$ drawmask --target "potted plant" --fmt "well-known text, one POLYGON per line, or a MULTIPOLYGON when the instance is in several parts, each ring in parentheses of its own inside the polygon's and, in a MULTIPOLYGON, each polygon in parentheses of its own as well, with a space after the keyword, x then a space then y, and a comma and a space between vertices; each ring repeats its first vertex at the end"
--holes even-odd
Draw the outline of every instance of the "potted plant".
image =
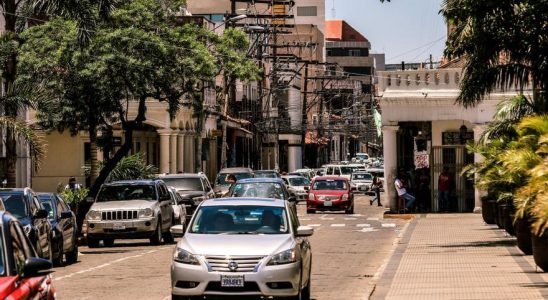
POLYGON ((497 208, 498 210, 496 203, 497 203, 496 199, 492 194, 488 194, 488 195, 481 198, 482 206, 482 217, 485 223, 490 224, 496 224, 497 216, 497 208))

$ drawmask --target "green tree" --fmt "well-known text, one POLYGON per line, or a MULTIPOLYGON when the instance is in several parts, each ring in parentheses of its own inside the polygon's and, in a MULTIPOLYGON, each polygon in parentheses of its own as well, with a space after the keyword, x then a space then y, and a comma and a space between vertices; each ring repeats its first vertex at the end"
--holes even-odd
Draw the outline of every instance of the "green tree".
POLYGON ((547 92, 548 88, 548 43, 546 39, 548 35, 548 2, 533 0, 510 0, 488 1, 464 0, 446 0, 441 11, 447 21, 454 29, 448 37, 445 51, 445 55, 450 58, 460 57, 465 59, 465 70, 461 83, 461 93, 456 101, 467 107, 474 106, 495 89, 517 89, 522 92, 529 84, 534 91, 529 101, 536 112, 548 112, 547 92))

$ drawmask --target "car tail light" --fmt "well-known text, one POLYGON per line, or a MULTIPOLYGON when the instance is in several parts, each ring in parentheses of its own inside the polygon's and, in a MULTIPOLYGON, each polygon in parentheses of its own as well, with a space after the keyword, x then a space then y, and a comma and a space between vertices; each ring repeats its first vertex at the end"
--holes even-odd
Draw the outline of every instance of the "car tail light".
POLYGON ((344 194, 342 197, 343 202, 344 201, 347 201, 348 199, 348 194, 344 194))
POLYGON ((308 198, 308 200, 315 200, 315 195, 313 193, 309 193, 308 198))

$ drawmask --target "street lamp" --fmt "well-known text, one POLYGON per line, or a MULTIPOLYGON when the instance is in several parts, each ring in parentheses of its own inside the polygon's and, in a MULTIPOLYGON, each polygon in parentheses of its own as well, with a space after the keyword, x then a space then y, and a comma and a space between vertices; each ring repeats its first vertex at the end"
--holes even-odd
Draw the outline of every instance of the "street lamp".
POLYGON ((213 32, 214 31, 220 27, 226 24, 227 23, 233 23, 243 19, 247 18, 247 15, 243 14, 241 14, 228 19, 221 23, 217 26, 213 28, 213 32))

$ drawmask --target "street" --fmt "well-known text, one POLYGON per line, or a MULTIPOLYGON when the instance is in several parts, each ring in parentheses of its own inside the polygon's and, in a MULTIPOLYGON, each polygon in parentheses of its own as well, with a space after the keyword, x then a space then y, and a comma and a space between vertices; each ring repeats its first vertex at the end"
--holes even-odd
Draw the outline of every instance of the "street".
MULTIPOLYGON (((384 208, 369 205, 370 196, 357 196, 355 215, 346 215, 342 213, 321 213, 306 215, 304 203, 298 205, 298 211, 301 224, 315 227, 315 232, 311 239, 313 254, 312 281, 312 299, 367 299, 369 284, 377 271, 389 257, 396 237, 405 224, 403 220, 382 220, 384 208)), ((174 244, 150 246, 147 240, 119 240, 114 247, 103 247, 95 249, 80 247, 79 263, 55 269, 54 278, 59 299, 170 299, 170 266, 174 244)))

